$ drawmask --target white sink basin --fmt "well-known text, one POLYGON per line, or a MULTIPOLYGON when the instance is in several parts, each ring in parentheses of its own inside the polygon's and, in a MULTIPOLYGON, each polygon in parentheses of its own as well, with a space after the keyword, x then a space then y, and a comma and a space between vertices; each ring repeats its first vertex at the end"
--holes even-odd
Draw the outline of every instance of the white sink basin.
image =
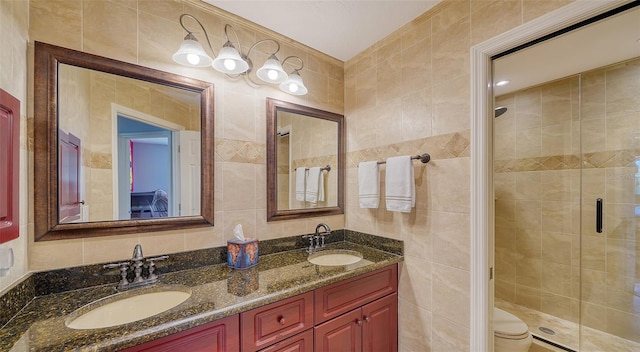
POLYGON ((187 288, 182 289, 168 288, 159 290, 147 291, 143 293, 127 292, 107 297, 84 306, 72 313, 65 323, 69 328, 76 329, 93 329, 110 327, 124 324, 150 317, 168 310, 180 304, 185 301, 191 296, 191 291, 187 288))
POLYGON ((312 254, 308 257, 308 261, 313 264, 323 266, 341 266, 353 264, 359 262, 363 257, 361 253, 355 251, 347 250, 328 250, 319 252, 312 254))

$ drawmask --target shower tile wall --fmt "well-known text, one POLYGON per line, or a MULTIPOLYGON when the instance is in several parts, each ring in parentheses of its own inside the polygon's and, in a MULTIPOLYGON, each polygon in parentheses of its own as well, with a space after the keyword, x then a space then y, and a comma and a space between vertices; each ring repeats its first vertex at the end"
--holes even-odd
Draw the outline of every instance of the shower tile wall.
POLYGON ((497 106, 506 106, 509 111, 495 120, 495 173, 496 221, 495 232, 496 298, 508 301, 571 321, 576 322, 635 341, 640 341, 640 297, 634 294, 634 286, 640 279, 640 241, 635 240, 640 223, 635 221, 635 209, 639 199, 635 193, 636 175, 635 158, 640 155, 640 59, 596 70, 495 98, 497 106), (595 200, 598 196, 604 199, 605 218, 603 233, 595 233, 595 200), (582 285, 579 279, 582 259, 582 285), (583 302, 580 318, 580 298, 583 302))

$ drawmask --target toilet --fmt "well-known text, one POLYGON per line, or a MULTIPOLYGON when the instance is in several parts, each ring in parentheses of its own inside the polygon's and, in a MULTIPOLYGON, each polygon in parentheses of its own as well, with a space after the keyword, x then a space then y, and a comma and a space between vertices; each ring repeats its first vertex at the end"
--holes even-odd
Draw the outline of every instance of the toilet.
POLYGON ((494 352, 527 352, 532 342, 532 337, 528 330, 528 326, 524 322, 514 315, 498 308, 494 308, 493 320, 494 338, 494 352))

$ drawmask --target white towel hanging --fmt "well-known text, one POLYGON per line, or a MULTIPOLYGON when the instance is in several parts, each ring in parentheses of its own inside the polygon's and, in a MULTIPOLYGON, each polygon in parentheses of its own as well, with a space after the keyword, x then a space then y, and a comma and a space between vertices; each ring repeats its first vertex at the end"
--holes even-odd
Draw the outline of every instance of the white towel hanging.
POLYGON ((317 203, 320 199, 320 201, 324 200, 324 195, 319 196, 320 189, 324 192, 324 182, 321 186, 321 181, 323 181, 321 167, 310 167, 307 177, 307 186, 305 196, 305 200, 313 204, 317 203))
POLYGON ((385 195, 386 207, 388 211, 406 212, 410 212, 415 205, 415 186, 413 166, 411 160, 411 156, 400 156, 387 159, 386 164, 386 169, 385 180, 386 184, 385 195))
POLYGON ((299 201, 304 201, 305 199, 306 185, 306 167, 298 167, 296 170, 295 184, 295 188, 296 200, 299 201))
POLYGON ((360 208, 378 208, 380 199, 380 184, 379 169, 377 161, 368 161, 359 163, 358 170, 358 180, 359 200, 360 208))

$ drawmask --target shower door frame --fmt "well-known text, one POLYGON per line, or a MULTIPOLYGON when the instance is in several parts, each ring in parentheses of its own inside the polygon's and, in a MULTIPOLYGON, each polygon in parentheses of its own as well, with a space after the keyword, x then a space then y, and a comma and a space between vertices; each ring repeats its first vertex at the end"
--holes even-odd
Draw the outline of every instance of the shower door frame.
POLYGON ((493 269, 494 213, 493 190, 493 122, 492 57, 513 48, 631 2, 631 0, 577 0, 567 5, 490 39, 471 48, 471 106, 470 110, 471 134, 471 220, 470 305, 470 351, 493 351, 493 328, 491 322, 493 302, 493 279, 489 274, 493 269))

